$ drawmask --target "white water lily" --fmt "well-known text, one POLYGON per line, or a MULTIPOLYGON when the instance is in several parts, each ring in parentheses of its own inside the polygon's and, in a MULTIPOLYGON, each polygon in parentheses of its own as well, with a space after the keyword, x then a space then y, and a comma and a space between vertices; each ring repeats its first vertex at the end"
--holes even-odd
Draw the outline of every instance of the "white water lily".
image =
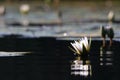
POLYGON ((4 15, 5 13, 5 7, 4 6, 0 6, 0 15, 4 15))
POLYGON ((71 43, 72 46, 73 48, 70 47, 71 50, 74 51, 76 54, 80 55, 81 53, 83 53, 84 48, 88 53, 90 49, 90 45, 91 45, 91 38, 90 38, 90 41, 88 42, 88 38, 87 37, 82 38, 79 41, 74 41, 74 43, 71 43), (74 49, 73 49, 74 48, 74 49))
POLYGON ((23 14, 27 14, 30 10, 30 6, 28 4, 24 4, 20 6, 20 12, 23 14))
POLYGON ((113 21, 115 17, 115 15, 113 11, 110 11, 108 14, 108 19, 109 21, 113 21))

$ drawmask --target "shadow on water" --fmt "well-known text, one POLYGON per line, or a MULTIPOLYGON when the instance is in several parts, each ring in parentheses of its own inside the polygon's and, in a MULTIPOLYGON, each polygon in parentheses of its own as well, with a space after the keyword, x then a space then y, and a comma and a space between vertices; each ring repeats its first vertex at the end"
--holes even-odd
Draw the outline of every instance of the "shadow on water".
POLYGON ((88 57, 78 57, 76 58, 73 53, 68 47, 69 45, 70 47, 70 42, 73 40, 61 40, 54 38, 48 37, 47 39, 46 37, 40 38, 11 38, 7 37, 5 38, 1 38, 0 41, 0 51, 17 51, 19 52, 24 51, 28 51, 32 52, 31 54, 27 54, 22 56, 4 56, 0 57, 0 70, 1 80, 39 80, 37 79, 44 80, 81 80, 79 79, 86 80, 119 80, 120 63, 118 62, 120 61, 119 56, 119 51, 120 53, 119 46, 120 42, 114 40, 114 44, 113 44, 112 48, 110 48, 106 47, 106 48, 101 50, 100 48, 102 44, 102 41, 100 40, 92 40, 92 43, 91 50, 88 57))

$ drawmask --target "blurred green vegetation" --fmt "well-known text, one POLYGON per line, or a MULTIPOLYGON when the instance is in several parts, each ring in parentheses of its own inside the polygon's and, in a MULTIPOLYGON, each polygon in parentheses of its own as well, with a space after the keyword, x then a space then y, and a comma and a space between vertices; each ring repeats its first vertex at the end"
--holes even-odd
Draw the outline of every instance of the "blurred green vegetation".
POLYGON ((74 2, 78 1, 83 2, 97 2, 95 3, 100 2, 104 2, 108 1, 117 2, 115 1, 120 2, 119 0, 0 0, 0 2, 6 2, 4 3, 11 2, 11 3, 18 2, 42 2, 46 3, 50 4, 48 3, 59 2, 66 2, 64 1, 70 2, 74 2))
MULTIPOLYGON (((56 0, 0 0, 0 2, 4 2, 13 1, 43 1, 47 2, 58 1, 56 0)), ((63 1, 95 1, 93 2, 100 1, 116 1, 114 0, 60 0, 59 1, 63 1)))
POLYGON ((82 3, 83 6, 85 1, 85 3, 88 3, 84 5, 86 5, 86 7, 89 3, 89 5, 96 5, 103 4, 103 3, 109 6, 110 5, 120 6, 119 3, 120 5, 120 1, 118 0, 0 0, 1 5, 3 3, 7 4, 5 3, 10 4, 8 3, 12 4, 13 3, 18 4, 18 2, 22 3, 26 2, 24 3, 30 3, 34 4, 34 2, 38 4, 42 3, 46 5, 52 5, 56 7, 57 7, 62 3, 68 3, 72 5, 72 4, 76 4, 76 5, 80 3, 82 3))

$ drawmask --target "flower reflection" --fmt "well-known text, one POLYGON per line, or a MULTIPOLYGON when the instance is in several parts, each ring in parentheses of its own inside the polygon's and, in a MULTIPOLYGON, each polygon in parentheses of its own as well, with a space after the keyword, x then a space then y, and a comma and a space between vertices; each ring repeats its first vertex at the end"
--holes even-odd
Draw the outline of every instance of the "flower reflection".
POLYGON ((113 53, 114 53, 110 48, 109 50, 106 48, 100 48, 100 66, 112 66, 113 64, 113 53))
POLYGON ((77 54, 80 55, 85 52, 89 52, 91 43, 91 37, 89 43, 87 37, 83 37, 85 38, 81 38, 80 40, 76 41, 73 42, 75 43, 71 43, 71 44, 73 48, 70 47, 71 50, 77 54))
POLYGON ((92 75, 92 71, 91 67, 90 60, 87 59, 85 60, 80 59, 80 57, 76 57, 76 59, 72 61, 71 66, 71 75, 78 75, 88 77, 86 76, 91 76, 92 75))
POLYGON ((32 52, 10 52, 0 51, 0 57, 11 56, 22 56, 26 54, 30 54, 32 52))

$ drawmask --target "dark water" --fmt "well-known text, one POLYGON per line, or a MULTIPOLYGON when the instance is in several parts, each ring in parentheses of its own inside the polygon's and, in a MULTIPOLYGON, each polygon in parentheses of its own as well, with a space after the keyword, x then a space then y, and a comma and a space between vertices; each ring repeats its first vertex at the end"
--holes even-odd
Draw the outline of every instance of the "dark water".
MULTIPOLYGON (((102 42, 100 38, 96 39, 97 38, 92 38, 92 42, 91 49, 89 55, 90 56, 82 56, 80 59, 76 58, 72 51, 67 47, 70 46, 70 42, 73 40, 65 40, 58 38, 45 37, 37 38, 12 38, 6 37, 8 38, 1 38, 0 41, 0 51, 17 51, 19 52, 24 51, 28 51, 32 52, 31 54, 27 54, 22 56, 18 56, 6 57, 4 56, 0 57, 0 76, 1 80, 47 80, 93 80, 119 80, 120 62, 119 64, 120 58, 119 59, 120 53, 119 55, 120 49, 119 51, 120 44, 119 39, 115 39, 111 48, 107 47, 104 52, 104 50, 102 50, 103 52, 103 55, 100 51, 100 47, 102 46, 102 42), (78 66, 77 69, 71 69, 72 64, 74 66, 78 66), (82 62, 84 63, 81 63, 75 64, 75 61, 82 62), (76 75, 74 74, 76 71, 76 75)), ((107 44, 109 44, 109 41, 107 41, 107 44)))

